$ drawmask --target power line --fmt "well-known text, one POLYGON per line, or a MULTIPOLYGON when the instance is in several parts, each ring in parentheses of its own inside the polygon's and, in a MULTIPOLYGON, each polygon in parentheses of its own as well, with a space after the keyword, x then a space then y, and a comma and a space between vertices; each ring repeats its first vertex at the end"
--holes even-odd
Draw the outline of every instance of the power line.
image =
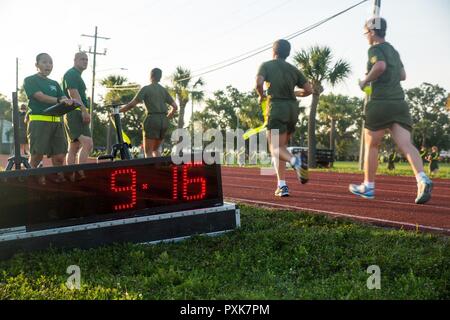
MULTIPOLYGON (((252 50, 235 57, 228 59, 222 61, 217 63, 197 70, 193 72, 194 74, 190 77, 178 80, 178 82, 187 80, 217 71, 233 65, 248 59, 259 54, 264 52, 272 48, 273 43, 270 43, 258 48, 252 50), (203 70, 212 68, 214 69, 199 73, 195 73, 203 70)), ((366 2, 370 0, 363 0, 358 3, 347 8, 333 15, 318 22, 284 37, 287 40, 291 40, 322 25, 331 20, 345 13, 366 2)))

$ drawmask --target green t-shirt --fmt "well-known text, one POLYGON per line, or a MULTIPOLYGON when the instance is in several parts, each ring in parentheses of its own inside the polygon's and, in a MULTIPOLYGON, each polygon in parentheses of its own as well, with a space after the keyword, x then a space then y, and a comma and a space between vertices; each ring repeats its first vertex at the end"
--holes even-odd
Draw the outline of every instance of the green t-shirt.
POLYGON ((89 107, 88 105, 88 101, 86 95, 86 86, 81 76, 81 72, 75 68, 74 67, 70 69, 64 74, 62 85, 62 87, 64 92, 67 97, 70 97, 68 90, 69 89, 77 89, 81 98, 81 102, 85 105, 83 106, 89 107))
POLYGON ((171 105, 174 101, 167 90, 158 83, 155 83, 142 87, 136 96, 136 99, 140 102, 144 101, 148 114, 163 113, 167 113, 168 109, 167 104, 171 105))
POLYGON ((47 78, 43 78, 37 74, 36 74, 25 78, 24 83, 24 88, 26 93, 29 100, 28 106, 31 111, 30 114, 37 115, 42 115, 45 109, 52 106, 54 104, 49 104, 39 101, 33 97, 36 92, 41 92, 46 95, 53 97, 59 98, 65 96, 59 84, 55 81, 47 78))
POLYGON ((400 83, 401 69, 404 67, 399 54, 390 43, 384 41, 384 43, 375 45, 369 48, 368 55, 369 59, 367 67, 369 73, 375 63, 379 61, 383 61, 386 63, 387 67, 385 71, 376 81, 372 82, 372 92, 371 99, 381 100, 390 99, 396 100, 397 99, 404 99, 405 97, 403 89, 400 83))
POLYGON ((275 60, 267 61, 261 65, 258 71, 258 76, 264 77, 265 81, 269 83, 268 93, 271 97, 272 100, 297 100, 294 91, 295 87, 302 88, 307 83, 307 79, 299 69, 282 59, 277 59, 275 60))

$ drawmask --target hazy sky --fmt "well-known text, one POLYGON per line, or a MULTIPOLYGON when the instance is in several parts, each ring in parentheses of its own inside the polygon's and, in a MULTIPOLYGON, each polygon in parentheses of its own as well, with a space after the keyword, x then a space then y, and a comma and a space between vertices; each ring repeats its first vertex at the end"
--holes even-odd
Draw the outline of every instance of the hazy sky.
MULTIPOLYGON (((54 59, 54 68, 50 78, 60 81, 65 71, 72 66, 74 53, 78 51, 79 44, 84 50, 93 45, 93 39, 81 37, 81 34, 93 34, 96 25, 99 29, 99 35, 112 38, 109 40, 99 40, 98 49, 101 53, 107 47, 107 56, 97 56, 98 79, 111 73, 120 74, 137 83, 147 84, 150 68, 159 67, 163 70, 163 84, 168 82, 167 78, 179 64, 194 71, 264 45, 302 29, 360 1, 358 0, 229 0, 225 1, 207 0, 130 0, 126 1, 104 0, 83 0, 71 1, 45 0, 0 0, 0 10, 1 60, 4 66, 0 75, 0 93, 10 96, 15 87, 15 58, 20 57, 19 85, 25 77, 35 73, 35 56, 41 52, 48 52, 54 59), (122 72, 119 68, 129 69, 122 72)), ((404 84, 405 89, 417 86, 423 82, 436 83, 450 90, 450 0, 382 0, 382 14, 388 21, 388 40, 399 50, 409 78, 404 84)), ((334 88, 327 86, 325 91, 353 95, 361 95, 356 82, 365 72, 368 45, 363 34, 363 21, 370 16, 373 4, 371 0, 366 3, 314 30, 291 41, 294 51, 314 45, 326 45, 331 47, 336 57, 346 59, 351 65, 353 73, 345 83, 334 88)), ((267 51, 243 62, 205 76, 207 93, 232 85, 241 90, 251 90, 254 86, 255 74, 260 63, 271 58, 271 52, 267 51)), ((91 65, 83 75, 90 95, 91 65)))

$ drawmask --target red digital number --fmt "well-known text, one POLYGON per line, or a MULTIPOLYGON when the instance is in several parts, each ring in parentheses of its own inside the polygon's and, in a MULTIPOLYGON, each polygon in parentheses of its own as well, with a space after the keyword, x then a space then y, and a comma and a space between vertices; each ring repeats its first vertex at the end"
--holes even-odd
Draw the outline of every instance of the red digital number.
MULTIPOLYGON (((204 165, 201 163, 194 163, 192 164, 186 164, 182 166, 182 199, 188 201, 201 200, 205 198, 207 192, 206 179, 203 177, 189 177, 188 174, 190 168, 196 167, 200 167, 204 165), (194 184, 200 187, 198 192, 195 194, 189 194, 189 190, 194 184)), ((178 167, 174 166, 172 171, 173 177, 173 200, 178 200, 178 167)))
POLYGON ((122 169, 116 170, 111 174, 111 191, 118 193, 130 192, 130 203, 115 205, 113 210, 117 211, 131 209, 135 207, 137 203, 137 174, 134 169, 122 169), (132 183, 128 186, 123 187, 121 186, 117 186, 117 177, 121 175, 127 175, 130 179, 132 183))

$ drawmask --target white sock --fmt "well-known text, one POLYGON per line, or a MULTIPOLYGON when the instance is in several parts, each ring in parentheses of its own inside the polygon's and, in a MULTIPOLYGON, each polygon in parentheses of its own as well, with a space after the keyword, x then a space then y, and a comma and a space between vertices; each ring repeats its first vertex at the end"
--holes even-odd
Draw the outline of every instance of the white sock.
POLYGON ((280 188, 284 186, 286 186, 286 181, 284 180, 279 180, 278 183, 278 187, 280 188))
POLYGON ((423 180, 428 179, 428 176, 423 172, 421 172, 416 175, 416 179, 417 183, 421 182, 423 180))
POLYGON ((374 189, 375 187, 375 183, 373 182, 364 182, 365 187, 369 189, 374 189))
POLYGON ((296 161, 297 158, 296 157, 292 157, 290 160, 290 163, 293 167, 295 165, 297 160, 296 161))

